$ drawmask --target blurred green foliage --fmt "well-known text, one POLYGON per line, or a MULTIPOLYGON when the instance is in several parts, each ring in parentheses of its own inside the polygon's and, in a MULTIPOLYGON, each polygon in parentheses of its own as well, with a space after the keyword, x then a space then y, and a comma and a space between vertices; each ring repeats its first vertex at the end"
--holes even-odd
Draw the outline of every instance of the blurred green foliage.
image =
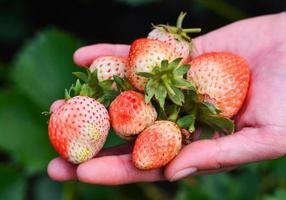
MULTIPOLYGON (((286 158, 252 164, 237 169, 232 172, 191 178, 175 183, 144 183, 119 186, 106 186, 90 185, 77 182, 57 183, 47 177, 46 168, 49 161, 57 155, 49 143, 47 132, 47 117, 41 115, 41 111, 47 111, 51 102, 63 97, 63 91, 75 80, 70 73, 78 69, 73 62, 72 57, 74 51, 83 44, 79 39, 68 33, 55 28, 45 28, 25 42, 10 63, 0 57, 0 200, 21 200, 25 199, 34 200, 55 200, 62 199, 67 200, 76 199, 87 200, 91 199, 110 200, 144 200, 187 200, 191 199, 210 200, 251 200, 255 199, 270 200, 286 200, 286 158)), ((26 36, 28 23, 20 7, 25 7, 22 1, 15 0, 11 1, 5 0, 3 5, 0 9, 0 25, 4 24, 0 30, 0 42, 13 44, 26 36)), ((213 2, 196 0, 199 4, 205 6, 229 20, 242 18, 247 15, 235 7, 221 0, 219 2, 219 6, 213 2), (232 12, 223 12, 228 10, 232 12)), ((158 0, 115 0, 138 6, 147 3, 162 2, 158 0)), ((110 134, 106 146, 112 146, 124 142, 114 135, 110 134)))

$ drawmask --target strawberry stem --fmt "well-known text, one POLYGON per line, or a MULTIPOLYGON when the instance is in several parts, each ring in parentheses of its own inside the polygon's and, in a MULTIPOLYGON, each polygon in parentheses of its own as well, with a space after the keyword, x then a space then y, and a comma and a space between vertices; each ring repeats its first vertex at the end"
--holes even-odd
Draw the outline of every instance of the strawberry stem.
POLYGON ((182 29, 183 32, 188 33, 197 33, 201 32, 201 28, 189 28, 187 29, 182 29))
POLYGON ((181 12, 177 20, 176 26, 179 30, 180 29, 182 28, 182 24, 185 17, 187 13, 185 12, 181 12))

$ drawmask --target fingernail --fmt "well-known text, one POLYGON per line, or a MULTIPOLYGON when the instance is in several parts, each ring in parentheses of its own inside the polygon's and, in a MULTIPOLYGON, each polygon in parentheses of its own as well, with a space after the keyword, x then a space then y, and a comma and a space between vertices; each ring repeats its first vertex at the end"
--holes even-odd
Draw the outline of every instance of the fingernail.
POLYGON ((188 176, 196 172, 197 170, 197 168, 186 168, 184 169, 183 169, 179 171, 176 173, 175 174, 170 180, 171 182, 176 181, 183 178, 188 176))

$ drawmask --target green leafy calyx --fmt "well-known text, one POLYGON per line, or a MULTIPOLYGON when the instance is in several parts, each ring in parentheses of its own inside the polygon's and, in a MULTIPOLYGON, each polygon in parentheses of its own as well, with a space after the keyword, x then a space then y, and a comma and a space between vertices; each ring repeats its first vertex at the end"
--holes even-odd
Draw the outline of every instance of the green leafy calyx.
POLYGON ((92 72, 88 69, 87 68, 86 73, 80 72, 74 72, 73 74, 78 78, 75 84, 72 85, 69 90, 65 90, 65 99, 68 99, 72 97, 70 96, 88 96, 93 98, 105 105, 107 108, 113 100, 118 96, 121 91, 124 91, 132 88, 130 84, 125 80, 118 76, 114 76, 113 79, 109 79, 101 81, 99 81, 98 76, 97 69, 92 72), (116 83, 116 87, 114 87, 114 82, 116 83), (82 81, 83 83, 80 82, 82 81))
POLYGON ((152 72, 148 73, 149 72, 142 72, 136 73, 139 75, 149 79, 145 87, 145 100, 147 104, 154 97, 159 103, 160 107, 164 110, 164 107, 166 98, 170 99, 174 103, 179 106, 182 106, 184 102, 184 95, 181 89, 190 90, 196 90, 193 84, 183 78, 188 71, 191 65, 187 64, 179 65, 182 58, 178 58, 173 61, 169 63, 167 60, 163 60, 160 65, 153 68, 152 72))
POLYGON ((185 41, 191 44, 192 41, 190 36, 188 35, 191 33, 197 33, 201 32, 201 28, 182 28, 183 21, 187 13, 185 12, 181 12, 177 20, 176 26, 173 26, 161 24, 157 25, 153 25, 153 28, 156 29, 169 33, 173 34, 176 39, 180 41, 185 41))

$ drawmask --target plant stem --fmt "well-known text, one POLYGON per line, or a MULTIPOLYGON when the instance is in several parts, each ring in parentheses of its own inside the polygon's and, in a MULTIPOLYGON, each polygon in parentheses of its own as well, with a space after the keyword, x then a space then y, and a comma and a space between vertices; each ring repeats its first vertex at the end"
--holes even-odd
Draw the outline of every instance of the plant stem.
POLYGON ((189 28, 187 29, 183 29, 184 32, 189 33, 197 33, 201 32, 201 28, 189 28))
POLYGON ((176 26, 179 30, 180 29, 182 28, 182 24, 185 17, 187 13, 183 12, 181 12, 177 20, 176 26))

